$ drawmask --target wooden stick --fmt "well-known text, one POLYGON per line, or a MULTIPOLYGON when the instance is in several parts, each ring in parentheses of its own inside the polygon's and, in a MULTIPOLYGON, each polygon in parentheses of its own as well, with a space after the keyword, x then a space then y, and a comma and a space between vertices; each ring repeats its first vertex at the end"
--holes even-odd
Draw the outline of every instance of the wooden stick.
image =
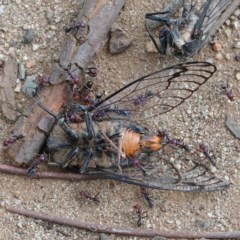
POLYGON ((45 221, 62 225, 70 227, 78 228, 98 233, 103 233, 120 235, 127 236, 146 237, 151 238, 155 237, 176 238, 190 239, 197 238, 220 239, 240 238, 240 231, 224 232, 203 232, 175 231, 169 232, 165 231, 143 230, 136 229, 128 227, 124 228, 125 227, 118 227, 85 222, 56 216, 24 209, 17 208, 17 207, 10 206, 5 208, 9 212, 24 216, 42 220, 45 221))
MULTIPOLYGON (((58 62, 53 67, 50 76, 50 82, 53 86, 44 88, 41 94, 45 98, 40 101, 44 106, 52 112, 57 114, 60 110, 67 99, 68 91, 64 82, 66 78, 66 69, 76 69, 76 65, 80 67, 80 69, 85 69, 96 53, 107 39, 109 30, 116 19, 126 0, 104 1, 106 0, 89 0, 84 2, 84 5, 76 21, 81 21, 85 23, 87 31, 83 33, 80 28, 76 33, 73 30, 67 37, 62 49, 60 52, 58 62)), ((19 163, 29 163, 39 151, 44 144, 46 136, 52 129, 54 122, 51 117, 34 103, 30 105, 35 105, 34 109, 27 117, 25 116, 20 117, 15 126, 14 134, 23 134, 25 137, 23 141, 19 141, 7 149, 4 157, 19 163), (45 126, 43 129, 41 125, 45 126)), ((81 80, 83 83, 83 75, 81 80)), ((26 109, 30 109, 29 105, 26 109)))

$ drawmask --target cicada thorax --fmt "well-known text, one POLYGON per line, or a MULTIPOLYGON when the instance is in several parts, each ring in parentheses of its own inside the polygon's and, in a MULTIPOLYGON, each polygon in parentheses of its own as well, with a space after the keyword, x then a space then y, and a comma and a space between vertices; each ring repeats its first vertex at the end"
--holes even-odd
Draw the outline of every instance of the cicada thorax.
POLYGON ((115 166, 118 158, 120 155, 121 160, 133 158, 137 158, 139 154, 149 152, 157 151, 161 148, 163 137, 159 134, 153 134, 149 132, 147 128, 124 121, 105 121, 101 122, 93 122, 94 131, 96 135, 94 141, 87 141, 87 128, 85 122, 75 123, 69 123, 69 126, 78 133, 79 140, 76 142, 71 141, 61 128, 57 124, 54 128, 46 143, 47 150, 50 155, 50 161, 55 164, 62 165, 65 158, 69 151, 74 145, 80 149, 78 155, 71 161, 71 165, 81 165, 84 157, 89 146, 93 147, 94 151, 94 157, 90 162, 89 167, 94 168, 99 167, 109 168, 115 166))

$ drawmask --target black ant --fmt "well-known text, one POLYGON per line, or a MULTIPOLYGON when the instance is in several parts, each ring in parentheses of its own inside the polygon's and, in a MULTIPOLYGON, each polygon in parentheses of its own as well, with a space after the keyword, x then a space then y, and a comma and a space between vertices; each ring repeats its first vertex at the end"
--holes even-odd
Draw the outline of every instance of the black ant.
POLYGON ((31 165, 27 170, 27 174, 31 176, 33 176, 35 173, 35 171, 39 164, 45 163, 47 160, 48 159, 46 154, 42 153, 44 154, 37 155, 37 157, 33 160, 31 165))
POLYGON ((95 196, 91 196, 90 192, 87 190, 83 190, 85 191, 81 191, 79 195, 82 197, 86 199, 91 200, 96 204, 98 205, 100 202, 99 198, 98 197, 100 193, 100 190, 95 196))
POLYGON ((143 197, 146 201, 149 207, 151 208, 154 206, 154 202, 153 199, 151 199, 149 191, 147 188, 142 187, 141 186, 140 191, 143 197))
POLYGON ((18 134, 20 135, 14 135, 10 138, 6 139, 3 141, 3 145, 4 147, 8 147, 12 145, 19 140, 22 140, 24 138, 23 134, 18 134))
POLYGON ((142 225, 142 219, 147 217, 146 214, 146 212, 142 212, 142 209, 140 205, 138 204, 134 205, 133 207, 136 211, 137 216, 138 220, 137 221, 137 225, 140 226, 142 225), (145 214, 145 216, 142 215, 145 214))

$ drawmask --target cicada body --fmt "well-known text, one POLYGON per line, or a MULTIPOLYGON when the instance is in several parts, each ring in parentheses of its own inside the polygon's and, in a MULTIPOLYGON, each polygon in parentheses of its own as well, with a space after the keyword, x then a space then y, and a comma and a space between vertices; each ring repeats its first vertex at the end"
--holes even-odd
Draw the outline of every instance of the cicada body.
MULTIPOLYGON (((146 19, 148 19, 162 23, 162 28, 159 34, 160 46, 156 41, 148 27, 146 23, 146 28, 148 32, 150 37, 159 53, 163 55, 168 54, 172 55, 183 60, 194 55, 197 52, 204 46, 211 35, 214 28, 217 23, 226 9, 232 2, 228 0, 209 0, 205 1, 197 0, 184 0, 181 7, 179 8, 178 17, 171 15, 171 12, 167 11, 146 14, 146 19)), ((181 2, 179 0, 178 4, 181 2)))
MULTIPOLYGON (((70 104, 69 109, 80 116, 78 117, 82 120, 77 123, 71 123, 64 117, 58 118, 58 124, 54 128, 46 143, 46 150, 50 155, 50 164, 70 169, 74 166, 78 166, 80 174, 94 175, 99 178, 107 178, 141 186, 162 189, 185 191, 212 191, 228 188, 229 184, 209 174, 205 167, 200 164, 194 164, 189 167, 187 161, 182 174, 172 168, 166 168, 166 164, 161 159, 161 150, 171 143, 167 134, 163 131, 151 131, 144 124, 147 119, 166 113, 177 107, 192 95, 203 84, 213 75, 216 70, 215 66, 209 63, 203 62, 192 62, 177 65, 157 71, 136 80, 125 86, 109 96, 93 105, 88 107, 77 104, 70 104)), ((183 147, 181 150, 186 151, 183 147)))

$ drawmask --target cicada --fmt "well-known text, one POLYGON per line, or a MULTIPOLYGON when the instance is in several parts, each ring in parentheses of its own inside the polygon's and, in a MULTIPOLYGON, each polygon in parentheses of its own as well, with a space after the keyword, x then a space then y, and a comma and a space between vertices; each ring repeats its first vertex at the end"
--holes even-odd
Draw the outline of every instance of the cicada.
MULTIPOLYGON (((162 27, 160 31, 159 36, 160 46, 156 41, 148 27, 148 25, 146 22, 146 29, 150 37, 158 52, 163 55, 167 54, 172 55, 183 60, 187 58, 192 56, 202 48, 207 42, 220 18, 226 9, 232 2, 228 0, 209 0, 205 1, 199 0, 182 0, 183 5, 179 9, 179 15, 172 16, 171 11, 166 11, 146 14, 146 19, 148 19, 162 23, 162 27)), ((180 1, 178 1, 179 6, 180 5, 180 1)))
POLYGON ((47 110, 58 122, 47 140, 45 150, 50 156, 50 162, 49 164, 72 170, 77 168, 80 174, 93 175, 99 178, 106 178, 150 188, 184 191, 211 191, 224 189, 228 187, 228 183, 221 180, 208 173, 207 169, 200 164, 192 164, 188 169, 184 167, 184 173, 179 174, 171 168, 167 169, 166 165, 161 158, 160 151, 170 144, 168 136, 165 132, 160 130, 155 133, 146 127, 146 120, 168 112, 176 108, 192 95, 203 84, 214 74, 216 68, 213 64, 205 62, 191 62, 180 64, 157 71, 133 81, 107 97, 88 106, 85 106, 78 103, 72 103, 67 108, 80 116, 81 121, 77 123, 70 122, 64 114, 59 117, 47 110))

